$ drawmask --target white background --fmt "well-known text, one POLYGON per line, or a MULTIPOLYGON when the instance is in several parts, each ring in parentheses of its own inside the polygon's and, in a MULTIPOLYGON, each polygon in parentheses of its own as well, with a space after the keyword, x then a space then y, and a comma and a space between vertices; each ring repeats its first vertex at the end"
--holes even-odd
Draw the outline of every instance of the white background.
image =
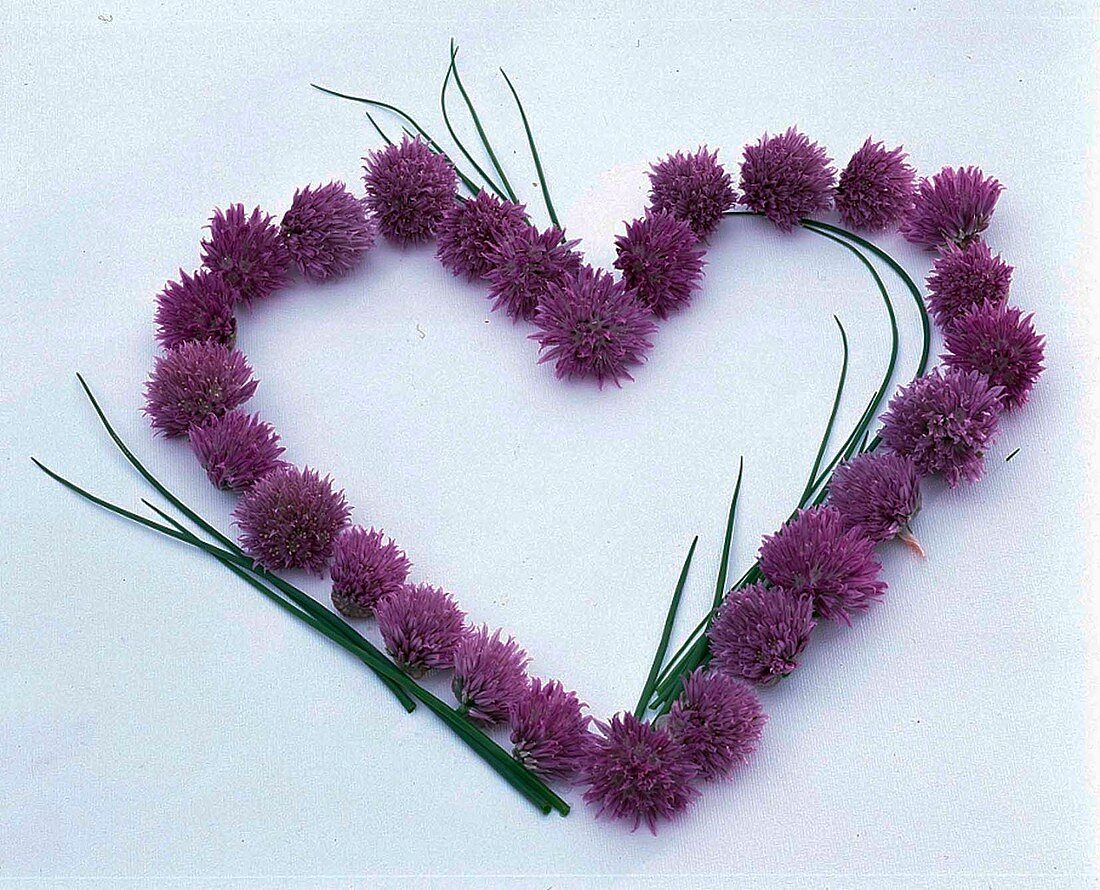
MULTIPOLYGON (((1079 886, 1092 880, 1093 816, 1086 769, 1088 607, 1084 554, 1096 540, 1094 398, 1094 286, 1082 263, 1089 235, 1086 170, 1094 126, 1091 4, 830 4, 808 19, 797 4, 749 3, 729 11, 670 4, 640 17, 632 4, 492 4, 444 13, 429 4, 73 4, 70 10, 6 0, 0 353, 3 430, 0 634, 0 877, 233 879, 242 884, 352 882, 352 877, 521 886, 704 884, 718 874, 756 885, 1079 886), (184 446, 153 439, 139 412, 141 383, 153 361, 152 297, 177 268, 192 269, 209 210, 238 200, 282 213, 295 187, 341 177, 359 191, 360 157, 379 143, 358 107, 311 91, 309 81, 396 101, 442 138, 437 95, 453 34, 465 79, 537 221, 545 221, 516 114, 495 67, 508 69, 527 104, 561 216, 595 262, 610 262, 613 235, 644 206, 647 162, 706 141, 734 169, 744 142, 796 123, 843 162, 868 134, 906 146, 921 171, 975 162, 1007 185, 988 240, 1016 267, 1012 294, 1048 335, 1048 370, 1027 409, 1007 420, 983 482, 952 492, 930 484, 917 529, 930 557, 922 563, 893 545, 882 550, 889 597, 852 627, 820 630, 796 676, 763 696, 771 718, 757 758, 657 838, 593 821, 574 791, 570 818, 540 817, 425 713, 407 717, 358 664, 200 556, 94 510, 32 470, 30 454, 128 505, 146 493, 100 432, 73 376, 83 370, 124 434, 172 488, 225 528, 233 499, 211 490, 184 446)), ((712 241, 706 286, 693 307, 662 326, 649 364, 621 391, 560 384, 536 357, 527 329, 489 312, 483 288, 453 281, 426 250, 379 248, 342 284, 293 288, 241 317, 240 342, 263 382, 253 405, 278 426, 292 459, 335 474, 363 523, 381 525, 410 552, 417 578, 447 585, 476 620, 507 627, 532 653, 537 674, 560 677, 604 716, 634 703, 690 536, 703 536, 679 629, 704 612, 738 455, 747 463, 734 569, 790 510, 811 461, 839 364, 836 312, 852 335, 853 367, 842 423, 850 427, 884 366, 888 329, 870 278, 845 251, 806 232, 783 237, 753 219, 728 220, 712 241)), ((903 331, 902 373, 915 365, 915 315, 893 279, 903 331)), ((892 235, 881 242, 922 278, 930 260, 892 235)))

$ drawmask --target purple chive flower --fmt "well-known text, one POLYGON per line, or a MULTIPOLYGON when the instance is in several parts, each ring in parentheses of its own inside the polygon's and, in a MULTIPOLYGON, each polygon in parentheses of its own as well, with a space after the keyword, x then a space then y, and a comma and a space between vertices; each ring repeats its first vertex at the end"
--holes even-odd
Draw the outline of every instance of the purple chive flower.
POLYGON ((384 539, 381 531, 356 526, 345 530, 336 538, 330 572, 332 581, 331 598, 335 608, 347 617, 364 618, 371 616, 382 600, 398 592, 405 584, 411 565, 404 552, 390 539, 384 539))
POLYGON ((853 529, 877 544, 909 531, 909 525, 921 507, 920 477, 913 462, 907 456, 886 452, 866 452, 838 466, 829 483, 827 503, 839 512, 844 529, 853 529))
POLYGON ((679 151, 653 165, 649 175, 651 186, 649 197, 651 209, 659 212, 664 211, 688 223, 695 234, 704 241, 715 230, 724 212, 734 205, 736 197, 729 174, 717 160, 717 151, 711 153, 703 145, 695 153, 686 155, 679 151))
POLYGON ((755 751, 767 718, 755 693, 744 683, 718 673, 708 673, 705 668, 699 668, 685 679, 682 693, 673 704, 663 726, 682 746, 688 759, 693 763, 702 779, 707 780, 726 778, 755 751))
POLYGON ((157 326, 156 339, 166 349, 172 349, 186 342, 209 341, 230 347, 235 344, 237 328, 233 312, 235 294, 219 277, 206 270, 200 270, 190 277, 181 268, 179 281, 169 281, 156 299, 157 304, 155 320, 157 326))
POLYGON ((836 208, 843 221, 853 228, 871 231, 883 231, 897 225, 913 207, 916 176, 915 170, 906 162, 907 155, 900 146, 887 151, 882 142, 875 142, 869 137, 856 152, 840 175, 835 197, 836 208))
POLYGON ((572 780, 583 767, 596 739, 589 730, 590 717, 582 713, 584 706, 573 692, 567 691, 558 680, 545 682, 535 677, 526 689, 512 704, 509 714, 514 758, 532 771, 548 779, 572 780))
POLYGON ((210 223, 210 237, 201 241, 202 261, 204 266, 221 279, 247 306, 265 298, 288 282, 290 270, 291 258, 278 229, 271 221, 272 217, 257 208, 247 217, 242 203, 230 206, 225 212, 216 209, 210 223))
POLYGON ((190 444, 212 484, 219 488, 238 492, 246 490, 266 474, 283 465, 280 456, 284 451, 272 426, 260 420, 258 415, 250 415, 237 409, 189 429, 190 444))
POLYGON ((797 595, 780 588, 758 583, 729 591, 708 633, 712 663, 715 669, 734 678, 765 684, 781 679, 794 670, 816 624, 813 614, 813 602, 809 596, 797 595))
POLYGON ((301 569, 320 575, 332 554, 336 537, 349 521, 350 511, 342 491, 335 491, 330 477, 321 477, 316 471, 284 465, 265 475, 243 496, 233 514, 240 531, 240 543, 247 554, 268 570, 301 569))
POLYGON ((582 255, 574 249, 579 240, 565 240, 562 230, 553 226, 541 232, 529 225, 508 233, 489 253, 489 270, 486 275, 493 310, 503 309, 514 320, 532 321, 538 306, 547 295, 551 287, 562 287, 579 272, 582 262, 582 255))
POLYGON ((536 311, 535 324, 540 330, 530 336, 540 344, 540 362, 554 361, 557 378, 594 377, 601 388, 607 380, 621 386, 620 379, 632 380, 628 367, 642 363, 652 344, 648 338, 656 329, 650 314, 621 283, 604 271, 584 265, 577 275, 562 285, 552 285, 536 311))
POLYGON ((375 610, 379 628, 386 648, 398 666, 414 677, 422 676, 429 670, 453 667, 456 652, 466 632, 465 614, 457 605, 449 593, 427 584, 406 585, 377 604, 375 610))
POLYGON ((698 288, 702 275, 704 250, 688 224, 663 211, 648 211, 643 218, 627 224, 625 235, 616 238, 617 258, 613 265, 621 271, 624 285, 635 293, 635 298, 660 318, 667 318, 670 313, 689 304, 693 291, 698 288))
POLYGON ((394 144, 370 154, 365 160, 366 204, 377 220, 379 229, 386 238, 403 246, 424 242, 434 236, 446 213, 455 202, 456 177, 455 170, 444 156, 436 153, 421 139, 406 136, 400 144, 394 144))
POLYGON ((596 723, 601 734, 596 740, 584 770, 583 781, 590 786, 584 795, 585 802, 597 808, 597 815, 632 822, 634 830, 644 821, 654 835, 659 821, 667 820, 686 810, 699 794, 692 782, 698 777, 698 769, 691 759, 688 751, 667 730, 642 721, 629 712, 613 716, 607 723, 596 723))
POLYGON ((933 250, 952 242, 963 248, 987 228, 1003 186, 993 177, 986 178, 977 167, 956 168, 945 167, 930 179, 924 178, 920 181, 913 207, 900 226, 900 233, 911 242, 933 250))
POLYGON ((444 267, 457 277, 464 276, 471 280, 483 278, 492 268, 492 254, 508 236, 528 227, 524 205, 501 200, 482 190, 472 199, 452 202, 438 227, 438 245, 437 256, 444 267))
POLYGON ((956 487, 962 478, 972 482, 981 478, 984 465, 983 456, 995 439, 1002 391, 977 372, 952 369, 942 372, 937 368, 902 388, 892 400, 882 418, 881 439, 891 450, 911 458, 921 476, 942 474, 951 487, 956 487))
POLYGON ((945 335, 946 354, 942 357, 946 366, 962 371, 975 371, 985 376, 991 384, 1002 388, 1001 402, 1010 411, 1025 404, 1034 385, 1043 370, 1044 338, 1035 332, 1031 315, 1024 316, 1016 307, 988 303, 974 308, 957 320, 945 335))
POLYGON ((950 243, 940 253, 927 280, 928 294, 927 301, 929 309, 941 328, 947 329, 961 316, 974 307, 986 303, 1003 306, 1008 296, 1013 267, 1003 262, 999 255, 994 256, 986 243, 980 239, 973 239, 964 249, 950 243))
POLYGON ((153 372, 144 386, 145 404, 143 411, 150 419, 155 430, 168 437, 183 436, 192 426, 200 425, 239 406, 252 397, 258 385, 242 353, 214 342, 192 342, 183 344, 156 358, 153 372))
POLYGON ((771 136, 765 133, 755 145, 745 145, 741 170, 740 203, 765 216, 783 231, 790 231, 804 216, 828 209, 832 205, 836 172, 824 148, 810 141, 806 135, 791 126, 785 133, 771 136))
POLYGON ((296 191, 290 208, 283 216, 280 229, 291 257, 301 273, 308 279, 319 282, 342 276, 351 270, 374 245, 377 233, 377 224, 368 213, 364 201, 350 194, 343 182, 331 182, 315 189, 308 185, 296 191))
POLYGON ((512 708, 527 689, 528 681, 525 668, 529 662, 527 655, 511 637, 502 641, 500 629, 490 636, 487 625, 465 634, 455 653, 452 689, 461 708, 472 718, 490 724, 505 722, 512 708))
POLYGON ((878 578, 881 567, 874 557, 873 543, 856 530, 845 530, 838 510, 831 506, 818 506, 802 510, 776 533, 764 538, 759 554, 761 571, 769 582, 795 595, 811 597, 817 615, 826 620, 839 620, 849 623, 852 614, 865 610, 883 595, 887 584, 878 578))

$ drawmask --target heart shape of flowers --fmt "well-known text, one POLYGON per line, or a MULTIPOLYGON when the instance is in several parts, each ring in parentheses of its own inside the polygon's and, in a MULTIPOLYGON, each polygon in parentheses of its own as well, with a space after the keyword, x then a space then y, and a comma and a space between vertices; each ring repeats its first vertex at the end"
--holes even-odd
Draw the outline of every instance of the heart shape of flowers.
MULTIPOLYGON (((99 504, 211 552, 238 574, 286 598, 288 609, 357 654, 402 698, 412 692, 532 799, 557 806, 535 778, 582 782, 597 812, 651 828, 688 807, 702 783, 727 778, 754 752, 766 719, 751 684, 773 683, 793 671, 818 621, 847 621, 886 592, 874 547, 896 536, 919 550, 909 525, 920 506, 920 478, 941 474, 951 486, 978 479, 1001 412, 1022 406, 1042 369, 1042 343, 1029 318, 1006 302, 1012 270, 981 240, 1002 187, 975 168, 946 169, 919 183, 903 152, 867 139, 838 177, 824 149, 793 128, 745 147, 737 190, 714 151, 677 152, 652 166, 649 208, 616 239, 615 273, 590 267, 560 226, 527 128, 552 226, 542 231, 532 226, 482 133, 499 179, 474 166, 489 190, 475 185, 422 130, 367 156, 362 199, 338 182, 298 189, 281 220, 239 204, 215 212, 201 246, 202 268, 168 283, 157 299, 157 339, 164 348, 145 387, 145 412, 160 435, 186 437, 213 485, 242 495, 234 514, 240 543, 230 542, 167 492, 108 429, 140 472, 223 549, 203 543, 157 509, 172 526, 157 525, 79 491, 99 504), (400 247, 436 239, 438 260, 455 275, 486 284, 493 308, 536 329, 529 335, 558 377, 621 385, 646 358, 657 323, 686 308, 701 285, 708 237, 738 203, 787 232, 799 225, 845 246, 870 268, 889 310, 896 341, 887 376, 860 423, 828 463, 824 460, 845 376, 800 506, 775 534, 764 537, 758 562, 730 587, 725 576, 740 479, 732 501, 714 606, 679 653, 665 664, 669 635, 694 551, 688 553, 654 662, 637 708, 600 723, 560 681, 528 677, 528 654, 500 630, 472 624, 450 593, 430 583, 411 583, 407 553, 378 529, 351 525, 347 500, 327 475, 287 464, 273 426, 243 409, 258 385, 236 343, 235 306, 262 301, 298 274, 316 283, 343 276, 357 265, 381 235, 400 247), (878 436, 868 443, 866 432, 895 370, 897 328, 889 297, 867 254, 883 259, 904 279, 924 313, 919 291, 896 263, 864 238, 810 216, 835 208, 849 227, 879 232, 898 225, 905 238, 939 252, 928 280, 928 307, 945 336, 944 368, 927 373, 928 327, 918 376, 891 400, 878 436), (330 574, 332 605, 347 619, 374 619, 393 665, 380 663, 365 638, 276 575, 287 568, 330 574), (446 715, 412 680, 440 670, 451 671, 457 707, 446 715), (467 725, 507 725, 518 773, 507 769, 467 725)), ((461 89, 453 47, 449 75, 461 89)))

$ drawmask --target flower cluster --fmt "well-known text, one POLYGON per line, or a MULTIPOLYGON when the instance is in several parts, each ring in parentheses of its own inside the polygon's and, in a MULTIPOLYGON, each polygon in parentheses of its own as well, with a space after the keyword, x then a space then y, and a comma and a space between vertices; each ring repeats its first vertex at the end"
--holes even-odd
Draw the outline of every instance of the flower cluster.
POLYGON ((900 232, 908 241, 931 249, 940 248, 952 243, 964 247, 986 230, 1003 187, 997 180, 986 176, 976 167, 957 168, 945 167, 931 178, 921 179, 912 209, 901 222, 900 232))
POLYGON ((336 540, 330 572, 332 582, 331 597, 334 606, 344 615, 354 618, 365 618, 372 615, 380 602, 398 592, 405 585, 411 565, 405 553, 390 539, 384 539, 382 531, 355 526, 343 532, 336 540))
POLYGON ((734 205, 736 198, 730 175, 717 160, 717 152, 711 152, 704 146, 693 153, 685 154, 679 151, 653 165, 649 176, 651 187, 649 197, 651 210, 658 212, 666 212, 687 223, 699 238, 706 239, 714 232, 724 212, 734 205))
POLYGON ((690 753, 669 730, 641 720, 630 713, 623 713, 597 724, 599 735, 584 768, 583 781, 589 786, 584 795, 585 801, 596 808, 598 815, 631 822, 634 829, 644 822, 654 835, 658 823, 682 813, 700 794, 694 784, 700 772, 690 753))
POLYGON ((883 595, 887 585, 878 577, 881 567, 874 555, 872 542, 855 529, 846 528, 839 510, 832 506, 819 506, 802 510, 773 535, 765 536, 759 552, 760 569, 768 582, 797 596, 806 596, 813 604, 815 614, 825 620, 849 621, 851 615, 865 610, 883 595))
POLYGON ((916 172, 906 161, 907 156, 900 146, 888 151, 881 142, 875 142, 869 137, 854 155, 840 175, 834 201, 837 211, 845 223, 853 228, 877 232, 896 226, 913 207, 916 172))
POLYGON ((258 385, 243 354, 218 343, 204 340, 186 342, 156 358, 153 371, 145 386, 145 412, 154 429, 166 436, 184 436, 193 426, 200 426, 242 405, 252 397, 258 385))
POLYGON ((379 628, 387 650, 399 667, 414 676, 421 676, 431 669, 450 668, 453 664, 456 652, 466 633, 465 614, 446 591, 428 584, 421 583, 403 586, 376 605, 375 612, 379 628))
POLYGON ((856 530, 874 543, 882 542, 906 532, 921 506, 920 479, 913 461, 904 455, 885 452, 866 452, 841 465, 835 470, 829 485, 828 504, 837 510, 843 527, 856 530))
POLYGON ((553 226, 541 232, 530 225, 508 233, 489 252, 489 270, 486 276, 489 284, 489 296, 493 301, 492 310, 502 309, 515 321, 532 321, 540 304, 544 301, 552 288, 562 288, 578 274, 583 261, 581 254, 575 250, 578 240, 566 240, 563 231, 553 226))
POLYGON ((903 388, 891 401, 882 419, 881 438, 889 449, 911 459, 921 476, 941 474, 952 488, 962 480, 977 481, 982 475, 985 453, 995 440, 1003 390, 978 372, 950 369, 945 372, 936 369, 903 388))
POLYGON ((741 170, 740 203, 765 216, 783 231, 790 231, 804 216, 831 208, 835 187, 835 171, 825 149, 791 126, 785 133, 773 136, 765 135, 755 144, 746 146, 741 170))
POLYGON ((188 342, 211 341, 232 348, 235 344, 237 327, 232 308, 237 295, 221 277, 205 269, 199 270, 191 277, 181 269, 179 282, 169 281, 157 298, 155 321, 157 328, 156 339, 165 349, 170 350, 188 342))
POLYGON ((510 706, 509 717, 514 758, 545 778, 573 780, 583 768, 593 752, 594 737, 590 731, 591 717, 584 713, 585 706, 574 692, 566 690, 558 680, 545 681, 535 677, 510 706))
POLYGON ((1030 393, 1043 369, 1044 338, 1035 332, 1031 315, 1024 316, 1017 307, 986 303, 974 308, 960 318, 945 334, 946 353, 943 357, 944 363, 950 368, 965 372, 974 372, 984 376, 991 386, 1001 390, 1001 402, 1007 410, 1017 409, 1026 403, 1030 393))
POLYGON ((656 329, 649 312, 622 283, 603 271, 585 265, 577 275, 560 286, 553 285, 536 312, 535 324, 539 331, 531 335, 538 343, 542 352, 540 362, 554 361, 556 375, 560 378, 592 377, 601 387, 608 381, 621 386, 621 380, 632 380, 628 368, 643 362, 652 342, 648 339, 656 329))
POLYGON ((761 684, 767 684, 785 677, 798 666, 800 657, 816 624, 812 598, 758 582, 728 592, 708 632, 710 650, 715 668, 728 676, 761 684))
POLYGON ((272 217, 256 208, 247 216, 243 204, 237 203, 223 211, 217 208, 210 222, 210 237, 202 241, 201 250, 203 265, 235 293, 237 299, 248 305, 265 298, 288 282, 291 263, 291 255, 279 230, 272 222, 272 217))
POLYGON ((482 278, 493 269, 493 253, 506 238, 528 228, 524 206, 499 199, 482 190, 472 199, 453 202, 441 220, 437 230, 438 246, 437 255, 441 263, 456 276, 463 276, 472 280, 482 278))
POLYGON ((646 216, 627 225, 625 235, 616 238, 617 258, 613 265, 622 272, 622 280, 638 302, 652 311, 657 318, 665 319, 672 312, 690 304, 692 294, 700 285, 705 254, 689 224, 663 211, 650 211, 646 216))
POLYGON ((392 145, 371 154, 365 159, 364 176, 367 206, 377 220, 379 231, 388 239, 402 246, 418 244, 433 238, 455 201, 456 173, 449 161, 419 138, 405 137, 401 143, 392 145))
POLYGON ((219 488, 240 492, 246 490, 270 472, 283 464, 280 458, 285 449, 279 444, 279 437, 271 425, 259 419, 259 415, 249 415, 239 410, 233 410, 219 417, 213 417, 203 424, 189 429, 189 440, 201 466, 205 469, 212 484, 219 488))
POLYGON ((331 557, 337 536, 349 520, 350 510, 342 492, 334 489, 332 480, 308 468, 302 469, 287 465, 273 470, 256 482, 243 496, 234 512, 235 520, 241 531, 241 544, 246 553, 268 570, 300 569, 321 574, 331 557))
POLYGON ((758 698, 748 686, 721 673, 711 673, 700 667, 684 680, 682 694, 672 705, 665 726, 671 735, 682 746, 687 760, 693 764, 702 780, 725 779, 755 751, 766 720, 758 698))
POLYGON ((491 724, 505 722, 513 708, 526 690, 528 683, 526 668, 529 660, 526 654, 510 636, 507 640, 501 639, 501 630, 491 634, 485 625, 469 632, 460 643, 454 656, 452 689, 462 709, 476 720, 491 724))
POLYGON ((374 245, 377 233, 377 223, 369 214, 363 200, 352 195, 342 182, 332 182, 316 189, 309 186, 295 192, 291 207, 283 216, 280 228, 289 253, 300 272, 311 281, 323 281, 342 276, 351 270, 374 245))
POLYGON ((1002 305, 1007 301, 1013 268, 994 255, 984 241, 976 239, 961 248, 952 243, 942 248, 927 279, 928 295, 927 301, 929 310, 939 326, 946 330, 959 318, 970 310, 984 304, 1002 305))

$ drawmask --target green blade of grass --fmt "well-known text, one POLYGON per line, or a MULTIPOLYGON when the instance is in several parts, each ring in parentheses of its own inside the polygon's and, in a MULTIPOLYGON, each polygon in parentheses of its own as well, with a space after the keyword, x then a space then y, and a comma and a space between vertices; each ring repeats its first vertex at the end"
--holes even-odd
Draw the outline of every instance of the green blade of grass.
POLYGON ((452 70, 456 84, 469 112, 480 140, 510 199, 514 203, 518 203, 518 199, 503 169, 483 127, 473 104, 461 80, 456 61, 457 47, 454 47, 452 57, 452 70))
POLYGON ((641 720, 651 696, 668 647, 675 619, 686 583, 691 563, 698 541, 698 536, 694 537, 681 571, 665 620, 660 641, 634 712, 635 716, 641 720))
MULTIPOLYGON (((360 647, 332 634, 331 628, 318 625, 283 601, 283 606, 360 659, 384 680, 421 702, 451 727, 475 753, 545 814, 554 809, 566 816, 569 811, 568 804, 476 727, 403 673, 366 640, 360 647)), ((240 577, 255 573, 241 565, 235 554, 203 542, 157 508, 157 512, 173 523, 176 528, 164 526, 93 495, 51 470, 35 459, 35 465, 67 488, 93 503, 150 529, 208 552, 229 568, 241 568, 241 572, 233 572, 240 577)), ((274 592, 267 589, 264 595, 276 600, 274 592)), ((252 586, 263 587, 258 576, 252 586)), ((296 591, 304 598, 312 599, 300 591, 296 591)))
POLYGON ((500 71, 510 90, 517 105, 528 141, 530 151, 534 162, 547 212, 553 225, 560 229, 561 225, 553 206, 548 189, 544 172, 541 161, 530 126, 521 101, 511 81, 502 67, 500 71))
POLYGON ((842 340, 843 353, 841 370, 835 395, 827 422, 808 480, 799 500, 799 504, 805 504, 813 490, 815 481, 834 426, 844 390, 848 371, 849 353, 848 339, 843 325, 835 314, 834 319, 839 329, 842 340))
POLYGON ((390 111, 405 120, 425 141, 434 150, 448 159, 459 178, 472 194, 476 194, 479 189, 473 181, 467 176, 462 171, 442 148, 419 124, 412 116, 398 107, 381 101, 347 94, 336 91, 311 83, 310 86, 328 95, 368 105, 390 111))
POLYGON ((450 62, 442 87, 440 95, 440 105, 443 119, 447 130, 460 151, 491 191, 504 201, 509 198, 473 157, 459 137, 452 124, 447 110, 446 99, 447 88, 451 78, 455 71, 455 57, 457 53, 457 48, 452 39, 450 62))

